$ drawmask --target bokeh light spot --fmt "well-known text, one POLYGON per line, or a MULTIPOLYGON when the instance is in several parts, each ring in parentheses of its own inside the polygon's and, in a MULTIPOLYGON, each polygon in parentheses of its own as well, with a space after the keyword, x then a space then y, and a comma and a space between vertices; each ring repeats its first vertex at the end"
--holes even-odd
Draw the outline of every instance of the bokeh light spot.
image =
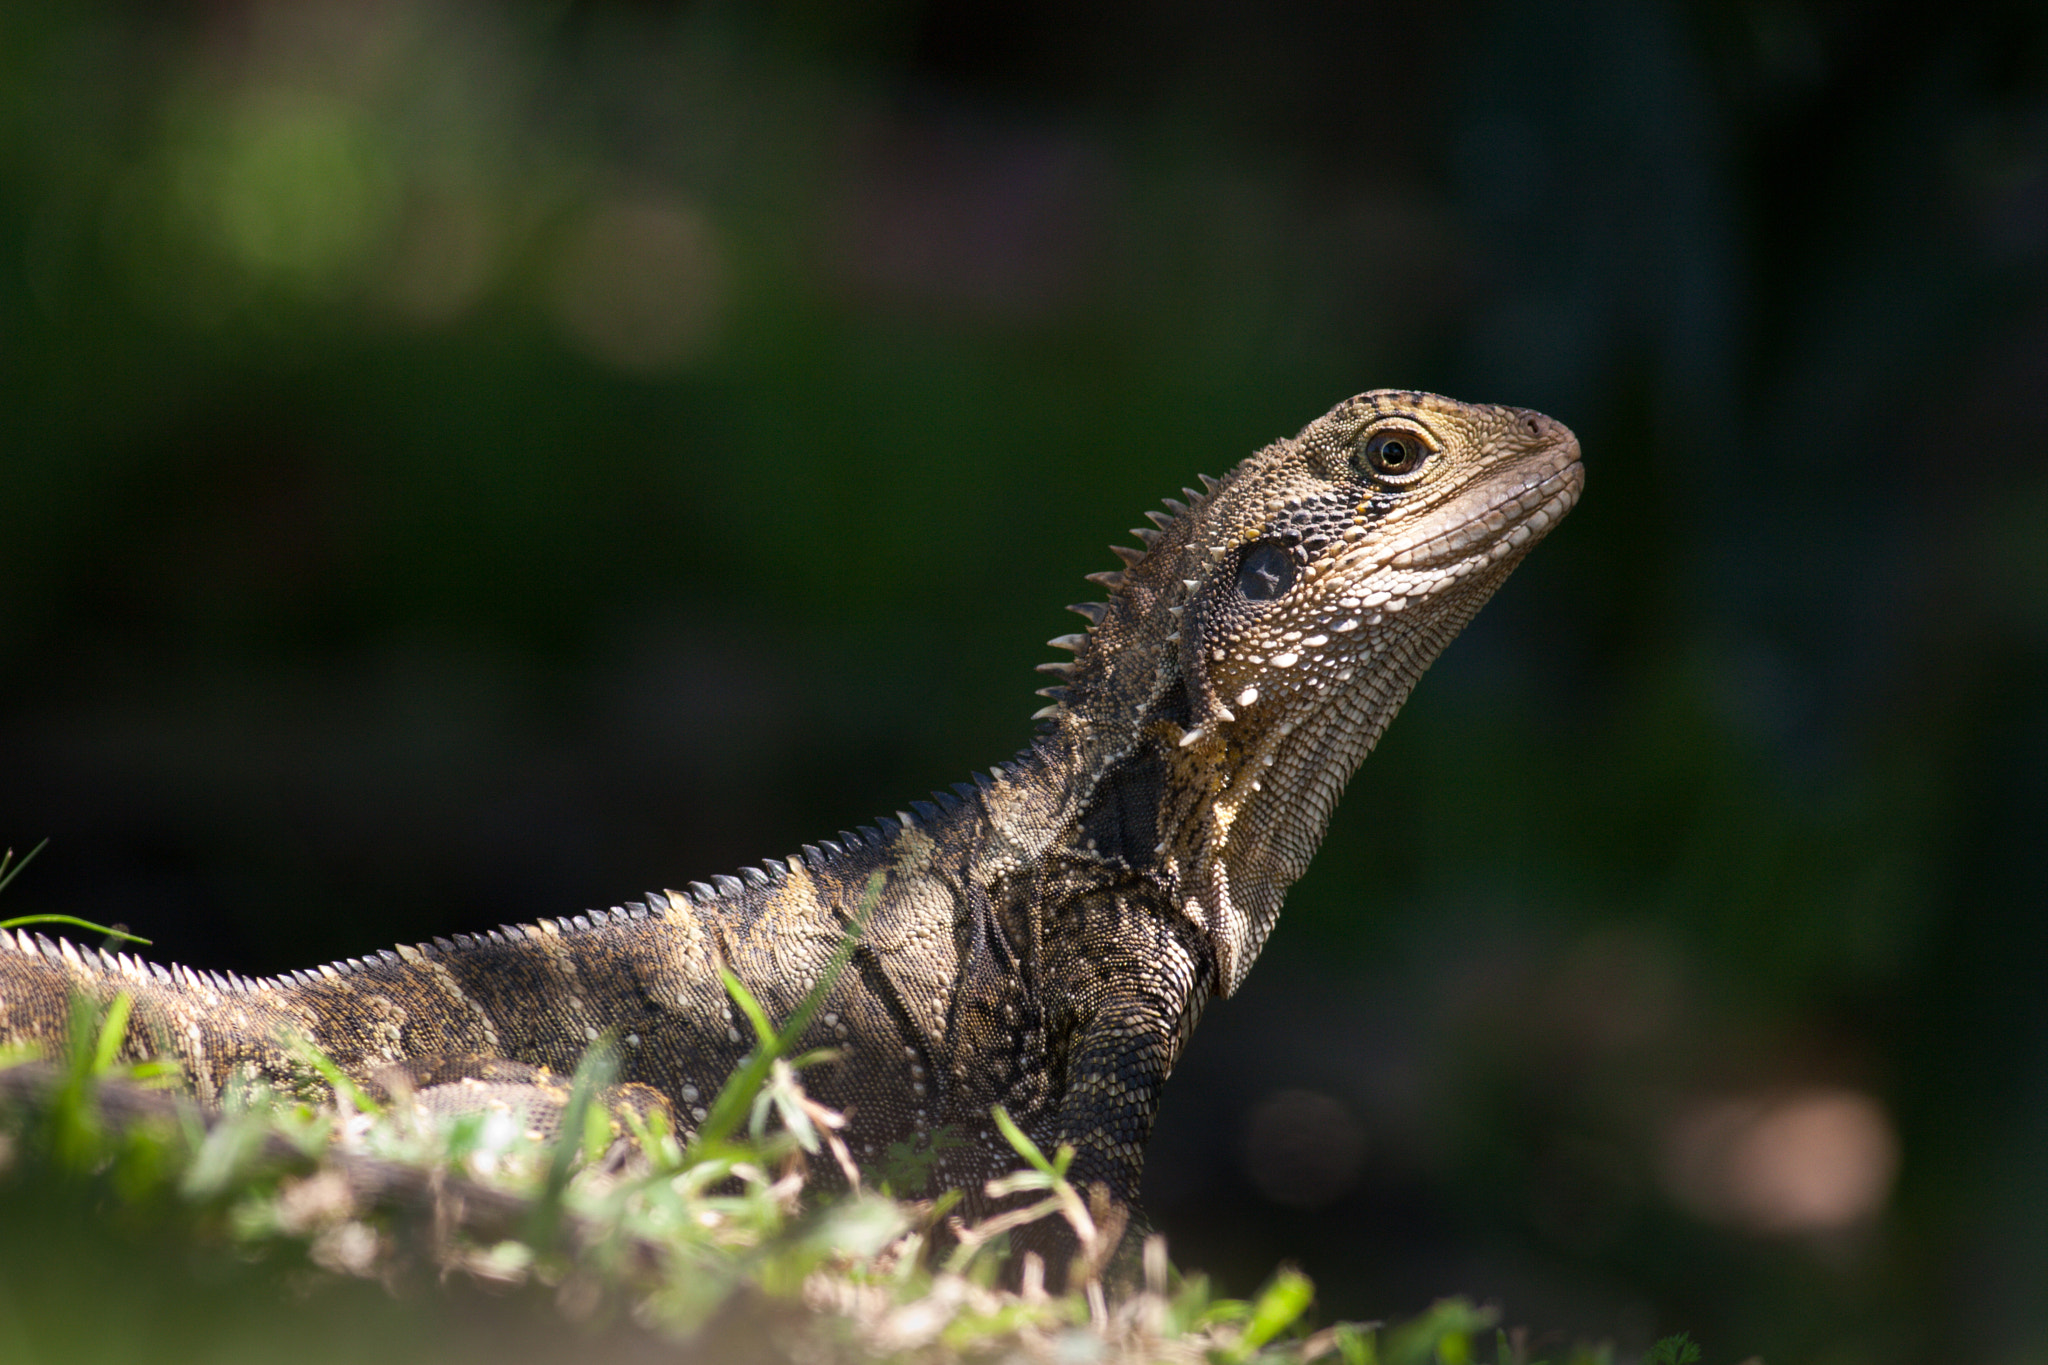
POLYGON ((289 95, 252 99, 228 111, 220 121, 197 133, 182 150, 175 176, 176 194, 187 217, 221 254, 253 276, 292 288, 317 291, 338 280, 366 256, 391 223, 397 200, 396 177, 388 156, 361 113, 342 103, 303 91, 289 95))
POLYGON ((1301 1208, 1318 1208, 1338 1200, 1355 1185, 1365 1157, 1366 1139, 1363 1128, 1349 1107, 1331 1096, 1307 1090, 1289 1089, 1271 1093, 1253 1110, 1246 1125, 1243 1151, 1245 1171, 1256 1187, 1274 1202, 1301 1208))
POLYGON ((556 318, 570 338, 592 358, 627 371, 650 373, 672 369, 700 355, 710 344, 718 317, 722 272, 713 232, 701 213, 677 200, 618 200, 599 205, 573 230, 558 260, 551 296, 556 318))
POLYGON ((460 319, 489 288, 500 263, 504 227, 488 196, 473 188, 433 185, 415 190, 382 281, 385 299, 396 312, 418 325, 445 325, 460 319))
POLYGON ((1701 1100, 1685 1107, 1666 1131, 1661 1156, 1666 1187, 1675 1200, 1702 1219, 1764 1235, 1808 1235, 1838 1232, 1872 1221, 1886 1205, 1899 1164, 1897 1136, 1887 1112, 1873 1097, 1848 1089, 1816 1089, 1786 1094, 1701 1100))

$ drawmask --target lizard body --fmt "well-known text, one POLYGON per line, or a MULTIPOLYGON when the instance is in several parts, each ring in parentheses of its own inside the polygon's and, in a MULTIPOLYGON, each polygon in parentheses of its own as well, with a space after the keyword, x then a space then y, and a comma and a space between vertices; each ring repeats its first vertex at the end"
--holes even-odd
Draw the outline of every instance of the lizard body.
POLYGON ((855 1159, 879 1167, 892 1142, 930 1142, 940 1183, 965 1189, 974 1208, 983 1180, 1016 1164, 988 1118, 1000 1102, 1044 1149, 1075 1145, 1074 1178, 1132 1204, 1160 1089, 1209 997, 1235 992, 1320 840, 1337 796, 1425 668, 1580 494, 1577 440, 1547 416, 1403 391, 1358 395, 1156 514, 1119 571, 1097 575, 1108 601, 1077 606, 1090 628, 1052 642, 1076 657, 1042 667, 1057 677, 1038 737, 1013 759, 903 812, 779 860, 613 910, 447 938, 263 980, 202 973, 0 930, 0 1037, 62 1045, 73 995, 134 997, 125 1056, 176 1055, 201 1100, 215 1101, 238 1072, 292 1085, 304 1080, 284 1039, 302 1035, 359 1080, 402 1066, 427 1090, 565 1075, 600 1037, 616 1046, 621 1084, 650 1087, 689 1130, 754 1043, 719 980, 730 967, 775 1019, 789 1017, 850 931, 872 877, 881 879, 851 957, 799 1042, 840 1054, 805 1074, 808 1091, 847 1114, 855 1159))

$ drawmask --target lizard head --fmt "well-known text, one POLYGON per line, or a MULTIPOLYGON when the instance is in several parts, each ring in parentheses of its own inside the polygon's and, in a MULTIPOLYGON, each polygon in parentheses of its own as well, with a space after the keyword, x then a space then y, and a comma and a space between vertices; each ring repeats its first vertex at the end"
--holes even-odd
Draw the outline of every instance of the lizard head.
POLYGON ((1270 445, 1171 509, 1120 572, 1094 576, 1112 590, 1110 602, 1076 607, 1094 623, 1086 635, 1062 637, 1077 659, 1048 668, 1065 679, 1047 713, 1054 736, 1072 745, 1083 779, 1072 792, 1074 841, 1089 855, 1120 856, 1159 879, 1213 946, 1219 994, 1235 991, 1277 917, 1284 891, 1306 869, 1340 793, 1420 676, 1532 546, 1574 505, 1583 484, 1577 439, 1561 423, 1529 410, 1468 404, 1417 392, 1377 391, 1350 398, 1291 438, 1270 445))

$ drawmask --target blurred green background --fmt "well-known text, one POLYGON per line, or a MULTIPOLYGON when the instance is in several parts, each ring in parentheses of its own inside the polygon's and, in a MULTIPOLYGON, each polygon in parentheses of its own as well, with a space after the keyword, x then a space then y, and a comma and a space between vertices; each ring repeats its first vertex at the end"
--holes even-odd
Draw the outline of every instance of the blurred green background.
POLYGON ((1502 1302, 1509 1322, 1636 1347, 1685 1327, 1724 1361, 2048 1361, 2048 15, 2039 4, 1380 3, 1273 6, 875 1, 747 5, 330 3, 0 6, 0 846, 52 842, 3 907, 129 924, 165 959, 256 973, 618 900, 791 850, 1006 756, 1029 738, 1034 665, 1141 510, 1366 387, 1411 386, 1550 411, 1585 442, 1589 496, 1440 664, 1359 778, 1243 995, 1211 1009, 1165 1099, 1146 1180, 1177 1259, 1247 1292, 1285 1257, 1314 1276, 1326 1314, 1401 1317, 1453 1291, 1502 1302))

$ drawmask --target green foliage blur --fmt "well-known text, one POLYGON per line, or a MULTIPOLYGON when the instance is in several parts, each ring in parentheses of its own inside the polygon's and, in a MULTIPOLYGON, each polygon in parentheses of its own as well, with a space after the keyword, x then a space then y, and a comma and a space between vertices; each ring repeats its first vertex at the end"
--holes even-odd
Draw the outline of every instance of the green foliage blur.
POLYGON ((1682 1328, 1730 1359, 2021 1362, 2048 1354, 2048 859, 2048 17, 2034 4, 1848 6, 1789 0, 1287 6, 464 4, 297 2, 0 7, 0 847, 52 842, 0 908, 127 925, 161 958, 251 974, 603 903, 779 854, 959 778, 1025 743, 1042 647, 1142 510, 1366 387, 1409 386, 1545 409, 1587 448, 1588 496, 1435 670, 1360 776, 1246 990, 1211 1009, 1167 1095, 1148 1168, 1149 1207, 1176 1255, 1242 1295, 1293 1259, 1337 1317, 1407 1317, 1448 1293, 1501 1302, 1506 1318, 1637 1351, 1682 1328))

